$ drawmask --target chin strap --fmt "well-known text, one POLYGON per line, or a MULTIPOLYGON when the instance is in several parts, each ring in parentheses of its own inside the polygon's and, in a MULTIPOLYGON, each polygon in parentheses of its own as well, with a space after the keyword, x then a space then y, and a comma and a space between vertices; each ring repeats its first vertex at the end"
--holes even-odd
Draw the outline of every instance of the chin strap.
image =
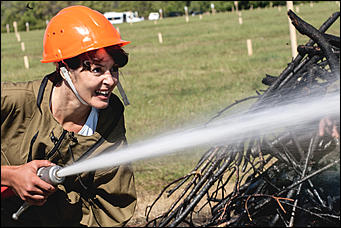
POLYGON ((121 95, 123 101, 126 106, 130 104, 130 103, 121 84, 119 80, 117 86, 117 87, 121 95))
MULTIPOLYGON (((122 86, 120 82, 120 80, 118 80, 117 86, 119 92, 121 96, 125 106, 129 105, 130 103, 122 86)), ((118 67, 117 70, 112 72, 111 71, 112 76, 117 78, 118 79, 119 77, 118 67)))
POLYGON ((60 67, 60 69, 62 73, 62 74, 71 88, 73 92, 82 104, 87 105, 88 105, 79 95, 71 80, 69 73, 65 67, 60 67))

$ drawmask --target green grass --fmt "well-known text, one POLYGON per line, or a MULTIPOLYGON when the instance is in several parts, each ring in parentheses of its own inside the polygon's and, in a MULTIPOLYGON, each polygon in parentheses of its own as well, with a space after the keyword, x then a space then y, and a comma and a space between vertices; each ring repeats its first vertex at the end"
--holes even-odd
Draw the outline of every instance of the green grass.
MULTIPOLYGON (((204 15, 201 21, 198 16, 190 17, 187 24, 184 17, 170 18, 163 19, 156 24, 152 21, 145 21, 133 24, 122 24, 118 25, 122 38, 132 42, 124 48, 129 54, 129 63, 122 70, 121 80, 131 105, 126 107, 126 119, 127 137, 130 143, 151 137, 167 130, 177 128, 189 123, 207 121, 219 111, 236 100, 252 95, 256 95, 255 91, 268 88, 260 83, 265 74, 279 75, 291 60, 291 51, 286 11, 283 7, 280 12, 276 7, 250 11, 242 11, 243 24, 239 26, 237 14, 232 12, 213 15, 204 15), (246 39, 252 39, 253 56, 247 56, 246 39), (162 32, 163 44, 158 43, 158 32, 162 32)), ((54 69, 53 65, 40 63, 42 51, 43 30, 20 33, 22 40, 25 44, 26 49, 23 53, 14 34, 1 34, 1 80, 21 81, 41 78, 54 69), (28 55, 30 62, 30 70, 25 70, 23 56, 28 55)), ((204 150, 196 149, 165 156, 165 157, 135 162, 137 186, 149 190, 159 190, 167 182, 185 174, 192 168, 204 150)), ((335 1, 315 3, 312 9, 309 4, 301 5, 298 15, 303 19, 318 29, 332 13, 340 10, 335 1)), ((339 25, 339 20, 326 32, 340 36, 339 25)), ((297 32, 297 44, 305 44, 309 38, 297 32)))

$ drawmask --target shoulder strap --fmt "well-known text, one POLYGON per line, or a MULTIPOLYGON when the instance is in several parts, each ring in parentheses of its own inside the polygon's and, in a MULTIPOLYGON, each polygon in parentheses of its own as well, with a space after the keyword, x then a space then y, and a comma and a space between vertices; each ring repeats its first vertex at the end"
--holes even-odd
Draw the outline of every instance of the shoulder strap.
POLYGON ((41 112, 41 108, 40 108, 44 93, 48 80, 51 75, 55 73, 55 72, 49 74, 44 77, 39 88, 37 99, 37 106, 40 112, 41 112))
POLYGON ((39 129, 36 134, 32 137, 30 144, 29 152, 27 160, 27 163, 31 161, 32 161, 32 148, 35 141, 38 135, 39 131, 39 129))
POLYGON ((40 111, 41 113, 41 108, 40 108, 46 86, 49 79, 55 84, 59 82, 60 78, 60 77, 57 72, 58 71, 55 71, 51 73, 46 75, 43 79, 39 88, 37 99, 37 104, 38 108, 40 111))

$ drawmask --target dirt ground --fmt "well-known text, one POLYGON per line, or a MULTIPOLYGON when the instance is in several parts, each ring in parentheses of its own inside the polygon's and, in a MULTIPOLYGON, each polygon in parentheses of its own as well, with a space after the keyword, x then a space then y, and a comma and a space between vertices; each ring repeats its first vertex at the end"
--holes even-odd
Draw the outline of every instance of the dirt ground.
MULTIPOLYGON (((137 204, 135 212, 132 218, 128 223, 126 226, 129 227, 144 227, 147 223, 145 214, 147 206, 150 206, 155 200, 159 194, 161 192, 150 192, 140 189, 139 190, 137 186, 137 204)), ((164 196, 160 199, 161 201, 156 204, 154 206, 152 211, 149 216, 149 219, 161 214, 163 211, 167 209, 164 205, 169 205, 176 199, 176 195, 173 196, 173 195, 168 198, 164 196)))
MULTIPOLYGON (((126 225, 128 227, 143 227, 147 225, 146 216, 146 208, 152 204, 161 192, 171 181, 163 183, 159 183, 160 186, 157 186, 157 190, 148 190, 138 183, 136 183, 137 200, 137 204, 135 212, 132 218, 126 225)), ((149 221, 156 217, 161 215, 169 209, 170 207, 178 198, 183 192, 183 190, 187 184, 184 184, 169 197, 166 197, 167 194, 166 191, 153 207, 153 209, 148 217, 149 221)), ((211 217, 210 207, 206 205, 206 207, 200 211, 200 213, 197 218, 192 219, 198 221, 198 226, 204 224, 205 219, 211 217)), ((225 185, 224 190, 226 191, 225 194, 228 194, 232 192, 235 184, 232 179, 230 184, 225 185)), ((204 203, 207 203, 207 199, 205 195, 201 200, 196 206, 195 211, 198 211, 204 203)), ((211 194, 216 188, 216 183, 210 188, 209 193, 211 194)), ((265 168, 269 167, 276 159, 268 163, 265 168)), ((226 172, 223 177, 226 178, 229 176, 230 172, 226 172)), ((176 186, 173 184, 167 191, 176 186)), ((212 201, 211 203, 212 207, 213 205, 212 201)), ((187 196, 189 192, 185 195, 187 196)))
MULTIPOLYGON (((126 225, 128 227, 143 227, 147 225, 146 216, 146 208, 152 204, 158 196, 163 188, 165 186, 161 186, 162 188, 159 192, 149 192, 143 189, 139 189, 139 186, 136 186, 137 194, 137 204, 135 212, 132 218, 126 225)), ((179 189, 173 193, 168 199, 165 192, 162 196, 153 207, 153 209, 149 215, 149 220, 161 215, 164 212, 169 209, 170 205, 172 205, 178 198, 183 190, 179 189)), ((200 211, 200 217, 196 218, 194 216, 193 221, 198 221, 198 225, 202 224, 201 222, 205 220, 205 217, 210 217, 210 212, 208 206, 200 211)), ((204 196, 198 204, 195 209, 197 210, 202 207, 203 203, 207 202, 204 196)), ((225 187, 228 192, 232 191, 233 185, 225 187)))
POLYGON ((145 210, 147 206, 152 204, 152 203, 156 198, 158 194, 159 193, 149 193, 145 191, 137 191, 137 204, 135 212, 132 218, 128 223, 126 226, 129 227, 142 227, 146 225, 146 221, 145 210))

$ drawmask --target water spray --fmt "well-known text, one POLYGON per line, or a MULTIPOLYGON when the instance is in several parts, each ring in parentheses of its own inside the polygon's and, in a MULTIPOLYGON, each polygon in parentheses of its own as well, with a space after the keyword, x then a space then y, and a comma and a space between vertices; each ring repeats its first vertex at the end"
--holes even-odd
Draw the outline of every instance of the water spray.
MULTIPOLYGON (((98 156, 72 164, 61 169, 57 172, 58 176, 63 177, 80 173, 98 170, 108 168, 135 161, 167 154, 191 147, 216 144, 225 144, 228 142, 235 142, 255 135, 272 133, 286 127, 294 129, 301 125, 309 125, 311 122, 329 115, 339 115, 340 111, 340 93, 328 94, 324 97, 317 96, 313 98, 301 98, 289 104, 245 114, 241 116, 239 115, 230 116, 221 120, 212 122, 206 126, 199 126, 186 129, 182 129, 154 138, 130 145, 120 150, 114 151, 115 149, 110 147, 104 151, 98 156)), ((314 130, 312 128, 304 130, 314 130)))

